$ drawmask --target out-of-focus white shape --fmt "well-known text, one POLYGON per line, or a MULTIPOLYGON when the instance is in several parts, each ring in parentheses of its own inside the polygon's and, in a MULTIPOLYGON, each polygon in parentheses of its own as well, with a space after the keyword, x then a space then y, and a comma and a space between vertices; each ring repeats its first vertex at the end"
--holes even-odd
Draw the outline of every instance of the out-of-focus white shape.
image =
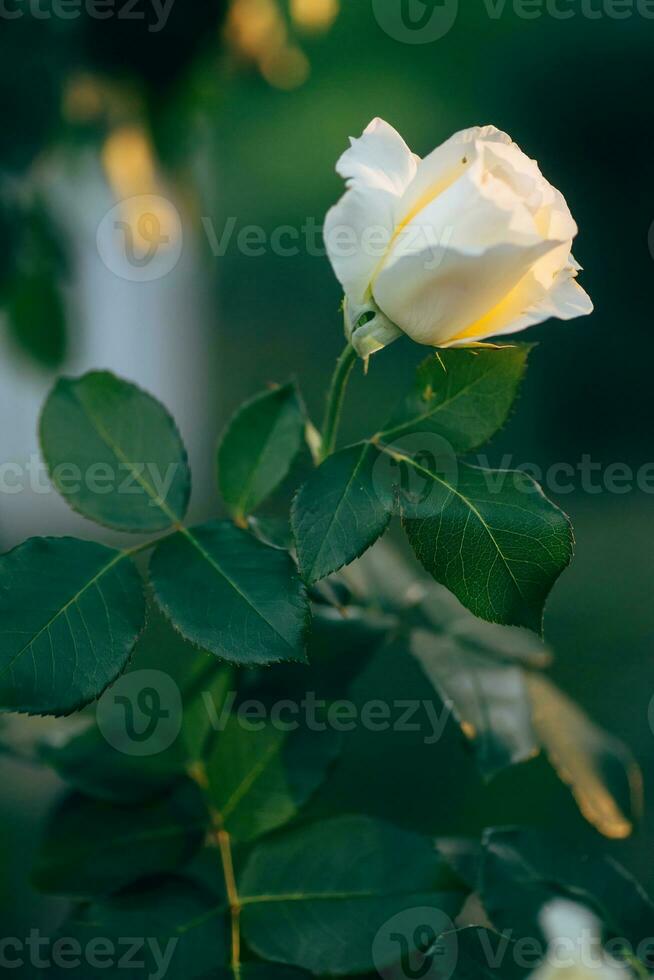
MULTIPOLYGON (((153 182, 184 225, 183 247, 176 265, 150 281, 134 281, 133 257, 126 237, 116 234, 111 262, 99 256, 97 242, 98 226, 117 203, 96 154, 90 153, 51 160, 42 176, 50 207, 69 241, 72 257, 72 277, 68 292, 70 352, 61 374, 79 375, 91 369, 108 369, 138 384, 161 400, 175 417, 189 452, 195 485, 206 496, 211 485, 215 378, 212 373, 212 349, 217 328, 210 322, 207 281, 203 273, 198 243, 179 203, 169 190, 153 182)), ((31 535, 72 533, 114 541, 127 539, 101 529, 73 513, 50 486, 40 462, 37 432, 39 410, 55 379, 15 353, 2 330, 0 334, 0 502, 0 544, 4 550, 31 535)), ((122 166, 123 190, 135 190, 125 178, 129 170, 124 159, 112 169, 114 179, 122 166)), ((147 163, 136 143, 131 165, 147 163)), ((205 513, 196 494, 191 505, 205 513)))
POLYGON ((626 967, 609 957, 602 947, 600 923, 596 916, 585 906, 566 899, 556 899, 545 906, 541 913, 541 926, 548 941, 548 947, 545 961, 532 975, 531 980, 627 980, 630 975, 626 967))

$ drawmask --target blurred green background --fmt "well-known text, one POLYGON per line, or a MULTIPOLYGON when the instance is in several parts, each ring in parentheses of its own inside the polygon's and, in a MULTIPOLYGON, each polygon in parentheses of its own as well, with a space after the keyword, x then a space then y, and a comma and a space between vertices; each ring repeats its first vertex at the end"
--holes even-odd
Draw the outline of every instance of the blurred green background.
MULTIPOLYGON (((2 371, 17 393, 3 407, 2 429, 9 433, 19 412, 33 428, 40 397, 57 373, 94 356, 75 294, 81 287, 79 248, 95 248, 93 239, 75 244, 75 230, 62 221, 76 160, 94 159, 114 197, 171 186, 183 217, 184 243, 194 242, 186 287, 203 298, 201 331, 190 334, 182 307, 172 328, 207 395, 148 373, 149 386, 168 403, 198 401, 199 420, 209 446, 239 401, 268 382, 298 375, 311 413, 317 421, 334 359, 341 349, 340 292, 327 259, 300 246, 296 255, 244 255, 237 231, 254 224, 268 237, 281 226, 317 226, 343 189, 333 165, 348 140, 378 114, 396 127, 420 156, 458 129, 488 122, 506 130, 564 193, 580 229, 574 252, 585 269, 581 281, 597 306, 593 317, 566 323, 552 321, 529 332, 539 342, 516 414, 487 452, 492 462, 530 463, 545 469, 558 462, 626 463, 635 471, 652 460, 653 257, 647 240, 654 215, 651 149, 654 22, 626 4, 559 2, 566 19, 531 5, 526 19, 508 2, 494 18, 482 0, 465 0, 446 35, 430 43, 405 43, 381 28, 400 0, 307 0, 289 5, 271 0, 235 0, 228 11, 219 3, 175 0, 167 26, 153 33, 145 21, 0 18, 0 237, 4 251, 0 287, 7 341, 2 371), (235 229, 223 255, 212 254, 210 237, 235 229), (34 216, 45 199, 47 234, 34 216), (23 389, 34 400, 15 405, 23 389)), ((654 891, 654 869, 649 858, 654 832, 654 794, 650 788, 654 745, 647 709, 654 692, 654 491, 586 492, 577 476, 572 493, 548 492, 569 512, 576 530, 577 558, 556 586, 546 617, 546 638, 556 651, 555 677, 596 719, 632 747, 644 771, 647 809, 633 839, 606 845, 654 891)), ((471 832, 490 822, 537 822, 591 838, 567 793, 537 760, 482 788, 453 738, 426 755, 417 748, 410 770, 381 742, 360 747, 351 764, 366 772, 359 791, 373 808, 408 822, 412 792, 433 797, 434 830, 471 832)), ((48 919, 48 906, 36 905, 24 881, 26 864, 56 781, 7 760, 0 804, 0 911, 12 930, 48 919)), ((368 376, 353 379, 344 437, 358 435, 379 418, 425 351, 402 341, 373 358, 368 376)), ((216 512, 210 464, 197 487, 196 513, 216 512)), ((0 537, 12 543, 13 498, 0 502, 0 537)), ((150 368, 160 353, 156 322, 141 355, 150 368)), ((111 291, 96 297, 106 308, 104 323, 112 326, 111 291)), ((131 297, 154 292, 160 283, 137 283, 131 297)), ((138 359, 129 376, 142 381, 138 359)), ((9 458, 2 432, 0 458, 9 458)))

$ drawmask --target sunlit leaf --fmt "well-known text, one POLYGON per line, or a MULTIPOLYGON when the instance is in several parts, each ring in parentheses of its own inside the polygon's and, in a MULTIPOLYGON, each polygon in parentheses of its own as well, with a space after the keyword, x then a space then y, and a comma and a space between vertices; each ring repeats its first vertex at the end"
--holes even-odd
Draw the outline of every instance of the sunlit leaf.
POLYGON ((642 779, 639 768, 632 755, 623 744, 593 723, 584 712, 546 678, 540 675, 529 675, 528 688, 533 707, 533 722, 538 737, 553 767, 561 779, 569 786, 584 817, 607 837, 619 839, 629 836, 633 829, 633 819, 638 817, 642 808, 642 779))

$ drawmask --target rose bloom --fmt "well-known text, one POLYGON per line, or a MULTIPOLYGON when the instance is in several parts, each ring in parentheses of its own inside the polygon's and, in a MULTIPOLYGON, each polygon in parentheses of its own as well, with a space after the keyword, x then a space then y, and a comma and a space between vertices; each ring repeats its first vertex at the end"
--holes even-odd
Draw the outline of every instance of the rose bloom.
POLYGON ((528 158, 508 135, 491 126, 471 128, 457 133, 421 161, 387 122, 375 118, 337 162, 337 171, 347 182, 347 191, 326 217, 324 236, 329 258, 345 293, 345 329, 359 355, 366 357, 405 333, 418 343, 442 347, 464 345, 517 332, 551 317, 568 319, 592 312, 592 301, 575 280, 580 268, 569 250, 578 230, 563 196, 542 175, 536 163, 528 158))

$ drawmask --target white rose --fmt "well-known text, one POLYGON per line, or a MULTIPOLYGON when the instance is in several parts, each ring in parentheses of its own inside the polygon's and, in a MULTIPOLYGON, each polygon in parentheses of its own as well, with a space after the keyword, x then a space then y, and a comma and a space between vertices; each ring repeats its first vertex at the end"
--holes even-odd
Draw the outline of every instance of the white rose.
POLYGON ((462 345, 519 331, 553 316, 564 320, 591 313, 593 305, 575 279, 580 268, 569 250, 578 229, 561 193, 545 180, 536 163, 528 158, 506 134, 490 126, 465 130, 453 136, 422 160, 411 152, 399 134, 382 119, 375 119, 337 162, 337 171, 347 182, 347 192, 325 218, 325 240, 329 258, 345 293, 346 332, 359 354, 365 357, 405 333, 417 342, 434 346, 462 345))
POLYGON ((531 976, 531 980, 629 980, 630 973, 625 966, 608 956, 602 948, 600 924, 596 917, 584 906, 566 899, 557 899, 545 906, 541 914, 541 925, 548 941, 548 948, 545 961, 531 976))

